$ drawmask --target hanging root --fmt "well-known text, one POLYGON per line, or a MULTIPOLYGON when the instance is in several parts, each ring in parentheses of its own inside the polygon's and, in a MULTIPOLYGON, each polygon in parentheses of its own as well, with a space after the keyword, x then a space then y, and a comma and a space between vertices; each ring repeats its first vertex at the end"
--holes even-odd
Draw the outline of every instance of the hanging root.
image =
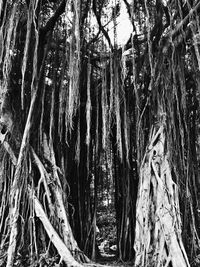
POLYGON ((36 216, 40 219, 50 239, 56 248, 61 258, 67 265, 68 266, 81 267, 82 265, 76 261, 72 255, 67 247, 57 233, 53 227, 44 211, 41 204, 36 196, 31 194, 31 190, 29 187, 29 197, 32 198, 33 198, 34 203, 34 207, 36 216))

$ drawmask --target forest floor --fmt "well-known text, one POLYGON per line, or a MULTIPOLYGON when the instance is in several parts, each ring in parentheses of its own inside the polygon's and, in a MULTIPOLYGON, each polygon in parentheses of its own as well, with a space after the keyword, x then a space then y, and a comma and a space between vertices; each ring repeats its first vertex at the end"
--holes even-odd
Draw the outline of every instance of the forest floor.
POLYGON ((84 266, 93 267, 104 267, 102 266, 111 267, 129 267, 133 266, 133 263, 129 262, 123 262, 119 260, 118 259, 114 254, 108 254, 104 253, 95 261, 97 262, 86 264, 84 264, 84 266))

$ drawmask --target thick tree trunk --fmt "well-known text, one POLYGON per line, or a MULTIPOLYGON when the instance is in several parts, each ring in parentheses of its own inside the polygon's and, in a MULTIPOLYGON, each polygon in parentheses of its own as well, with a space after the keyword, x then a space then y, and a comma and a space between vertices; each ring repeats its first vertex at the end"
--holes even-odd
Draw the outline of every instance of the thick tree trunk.
POLYGON ((189 266, 189 264, 185 250, 182 242, 181 231, 181 220, 180 216, 178 192, 177 186, 172 179, 169 161, 169 151, 165 151, 166 145, 165 130, 162 124, 157 131, 154 129, 150 138, 150 144, 144 156, 140 171, 140 177, 138 194, 136 216, 136 232, 135 247, 136 253, 135 266, 167 266, 170 262, 172 267, 189 266))

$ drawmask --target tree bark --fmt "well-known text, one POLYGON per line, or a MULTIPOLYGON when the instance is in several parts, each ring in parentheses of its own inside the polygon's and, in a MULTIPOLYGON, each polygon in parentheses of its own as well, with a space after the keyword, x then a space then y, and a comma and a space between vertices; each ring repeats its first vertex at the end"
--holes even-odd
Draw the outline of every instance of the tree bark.
POLYGON ((169 161, 169 152, 165 150, 166 142, 164 126, 162 124, 156 132, 155 127, 152 135, 150 138, 150 143, 144 157, 140 172, 140 177, 138 195, 136 210, 136 225, 135 234, 136 232, 135 245, 136 255, 135 262, 135 266, 167 266, 171 262, 171 267, 177 267, 181 266, 185 267, 190 266, 187 257, 182 241, 181 232, 181 222, 179 204, 178 191, 177 186, 172 179, 169 161))

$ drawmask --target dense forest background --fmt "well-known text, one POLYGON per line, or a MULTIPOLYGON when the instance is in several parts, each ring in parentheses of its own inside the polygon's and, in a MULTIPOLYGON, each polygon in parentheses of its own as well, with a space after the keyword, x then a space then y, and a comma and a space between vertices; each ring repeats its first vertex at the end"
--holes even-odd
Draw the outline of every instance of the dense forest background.
MULTIPOLYGON (((200 193, 199 165, 200 161, 200 130, 199 126, 200 104, 200 2, 193 0, 111 0, 23 0, 19 1, 1 0, 0 5, 0 160, 0 265, 8 267, 15 266, 93 266, 99 252, 97 245, 100 225, 105 218, 117 227, 109 230, 111 235, 116 233, 113 243, 117 248, 117 258, 122 262, 128 262, 133 266, 199 266, 200 262, 200 193), (122 17, 130 23, 119 31, 122 17), (126 41, 120 41, 123 31, 129 33, 126 41)), ((103 239, 109 237, 104 234, 103 239)))

